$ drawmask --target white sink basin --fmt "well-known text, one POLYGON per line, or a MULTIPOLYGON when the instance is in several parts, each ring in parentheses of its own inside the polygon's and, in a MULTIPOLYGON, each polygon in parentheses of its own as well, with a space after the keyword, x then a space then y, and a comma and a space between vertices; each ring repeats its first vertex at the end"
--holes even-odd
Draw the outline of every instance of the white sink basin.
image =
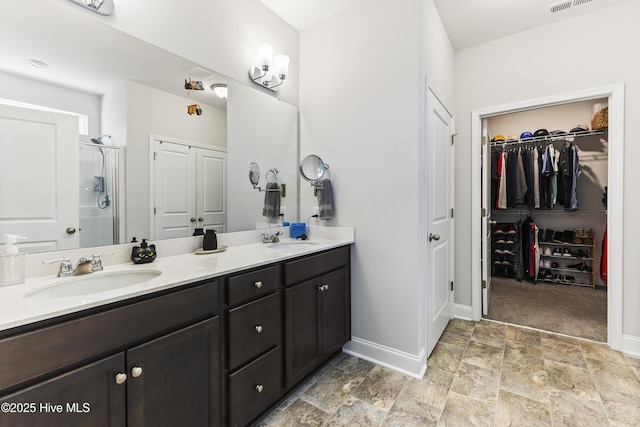
POLYGON ((317 246, 319 244, 315 242, 299 241, 284 241, 282 242, 266 244, 267 248, 281 250, 304 250, 311 249, 317 246))
POLYGON ((45 299, 56 298, 75 297, 113 290, 137 284, 148 281, 160 275, 162 271, 152 270, 145 270, 141 271, 130 271, 108 272, 93 273, 86 275, 67 278, 48 286, 30 292, 24 295, 26 298, 41 298, 45 299))

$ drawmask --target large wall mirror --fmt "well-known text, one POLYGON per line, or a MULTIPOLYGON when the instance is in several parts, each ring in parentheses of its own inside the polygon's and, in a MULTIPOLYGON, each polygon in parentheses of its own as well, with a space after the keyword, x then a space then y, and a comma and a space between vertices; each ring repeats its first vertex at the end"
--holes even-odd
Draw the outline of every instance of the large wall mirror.
POLYGON ((298 220, 297 133, 297 108, 272 96, 232 80, 206 68, 134 38, 85 15, 41 0, 0 3, 0 38, 4 41, 0 70, 0 233, 22 234, 28 238, 22 246, 28 253, 130 242, 133 237, 157 239, 192 236, 194 228, 214 228, 224 233, 272 226, 283 220, 298 220), (282 198, 282 218, 263 218, 264 194, 253 189, 246 180, 249 163, 257 162, 263 171, 278 169, 280 182, 286 184, 286 196, 282 198), (228 98, 220 98, 211 85, 227 85, 228 98), (189 82, 202 82, 203 91, 195 85, 187 89, 189 82))

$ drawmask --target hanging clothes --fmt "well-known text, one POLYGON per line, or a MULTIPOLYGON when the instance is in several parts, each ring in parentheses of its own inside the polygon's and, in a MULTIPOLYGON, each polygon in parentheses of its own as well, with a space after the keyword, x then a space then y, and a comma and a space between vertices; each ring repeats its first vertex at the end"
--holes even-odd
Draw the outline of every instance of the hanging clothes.
POLYGON ((573 144, 571 148, 572 152, 572 181, 570 195, 570 201, 569 210, 577 210, 579 206, 577 196, 577 181, 581 173, 579 166, 579 158, 577 148, 573 144))
POLYGON ((517 204, 522 204, 526 203, 526 194, 528 189, 527 185, 523 159, 522 152, 522 148, 518 148, 517 153, 517 178, 516 201, 517 204))
POLYGON ((498 200, 497 209, 507 209, 507 183, 506 164, 507 162, 506 153, 502 152, 500 156, 500 165, 499 163, 500 171, 500 176, 499 187, 498 200))
POLYGON ((605 227, 604 235, 602 243, 601 257, 600 264, 600 276, 603 281, 604 285, 607 285, 608 256, 607 252, 608 237, 607 228, 605 227))

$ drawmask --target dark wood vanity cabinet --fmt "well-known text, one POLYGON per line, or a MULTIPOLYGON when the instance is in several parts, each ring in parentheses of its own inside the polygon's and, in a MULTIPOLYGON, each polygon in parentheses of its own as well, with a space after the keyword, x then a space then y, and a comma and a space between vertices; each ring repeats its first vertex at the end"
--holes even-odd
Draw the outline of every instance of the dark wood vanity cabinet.
POLYGON ((154 426, 246 426, 253 422, 350 339, 350 268, 349 247, 345 246, 206 281, 120 302, 0 333, 0 403, 8 405, 0 413, 0 426, 154 426))
POLYGON ((217 426, 221 424, 221 389, 219 285, 213 282, 111 309, 96 312, 27 332, 6 336, 0 340, 0 401, 9 411, 0 411, 0 425, 23 426, 43 425, 52 426, 164 426, 187 425, 217 426))
POLYGON ((287 287, 284 292, 285 298, 285 376, 287 389, 298 383, 351 339, 349 254, 347 246, 336 250, 285 263, 285 279, 287 287))

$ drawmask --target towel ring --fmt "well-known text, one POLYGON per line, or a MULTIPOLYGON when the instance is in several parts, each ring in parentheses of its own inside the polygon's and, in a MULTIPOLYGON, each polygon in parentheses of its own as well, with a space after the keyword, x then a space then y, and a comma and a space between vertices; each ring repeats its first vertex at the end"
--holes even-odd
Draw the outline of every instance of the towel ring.
POLYGON ((267 183, 271 182, 272 183, 278 183, 279 179, 278 173, 279 173, 278 169, 275 168, 268 170, 265 176, 267 183), (272 176, 272 181, 268 180, 270 179, 270 173, 272 176))
POLYGON ((272 183, 276 183, 276 188, 267 188, 263 189, 258 186, 260 178, 260 172, 258 164, 255 162, 251 162, 249 166, 249 179, 253 189, 257 189, 259 192, 280 192, 282 197, 286 197, 286 184, 279 184, 279 173, 277 168, 272 168, 265 174, 265 178, 267 182, 267 184, 272 183))

